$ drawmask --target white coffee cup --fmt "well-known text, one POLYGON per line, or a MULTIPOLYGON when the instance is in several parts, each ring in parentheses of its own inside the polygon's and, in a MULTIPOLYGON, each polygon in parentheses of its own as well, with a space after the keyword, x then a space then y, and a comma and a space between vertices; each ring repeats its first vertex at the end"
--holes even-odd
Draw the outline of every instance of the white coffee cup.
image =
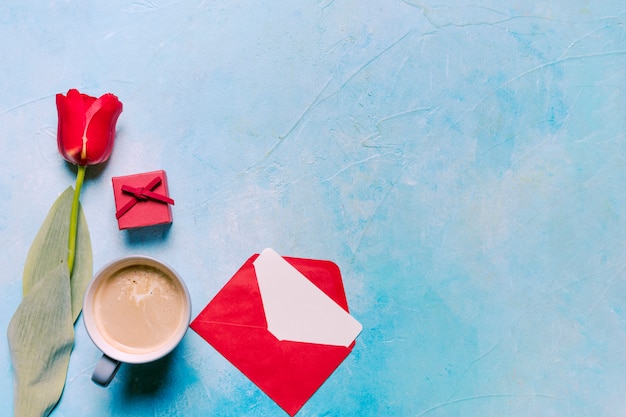
POLYGON ((185 334, 191 320, 191 299, 185 283, 173 269, 159 260, 147 256, 133 255, 116 260, 104 266, 94 277, 86 290, 83 306, 83 318, 89 336, 103 354, 92 375, 92 380, 101 386, 107 386, 115 375, 121 363, 139 364, 151 362, 163 357, 172 351, 179 343, 185 334))

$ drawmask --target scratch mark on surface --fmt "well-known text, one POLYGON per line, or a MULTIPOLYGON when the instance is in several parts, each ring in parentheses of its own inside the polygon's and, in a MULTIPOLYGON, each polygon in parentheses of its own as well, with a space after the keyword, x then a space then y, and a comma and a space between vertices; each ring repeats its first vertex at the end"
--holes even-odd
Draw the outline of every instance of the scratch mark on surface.
POLYGON ((159 8, 154 2, 145 0, 138 1, 125 5, 121 10, 126 12, 135 13, 148 12, 153 11, 159 8))
POLYGON ((373 63, 380 59, 383 56, 393 49, 411 35, 414 31, 409 31, 395 41, 394 41, 388 46, 376 54, 365 63, 355 70, 339 87, 335 92, 330 95, 327 99, 334 96, 344 89, 352 80, 373 63))
POLYGON ((440 108, 426 107, 422 108, 416 108, 383 117, 376 123, 376 131, 364 138, 361 142, 361 146, 368 148, 398 148, 390 144, 384 145, 376 143, 376 139, 384 137, 380 132, 381 126, 388 122, 414 116, 421 115, 422 113, 433 114, 440 108))
MULTIPOLYGON (((21 108, 35 103, 55 97, 57 93, 52 93, 33 99, 27 101, 16 105, 12 107, 0 111, 0 116, 4 115, 21 108)), ((86 85, 75 87, 81 91, 88 90, 99 84, 112 82, 113 83, 121 83, 132 84, 132 81, 128 81, 122 80, 115 79, 111 80, 103 80, 99 83, 94 85, 86 85)))
POLYGON ((512 169, 516 167, 519 163, 531 155, 536 153, 538 150, 546 145, 547 140, 543 140, 525 152, 515 159, 516 160, 511 161, 510 169, 512 169))
POLYGON ((89 375, 94 367, 95 366, 95 362, 89 365, 89 366, 82 369, 76 374, 75 374, 68 378, 68 382, 71 382, 77 378, 85 375, 89 375))
POLYGON ((410 117, 424 113, 433 113, 433 107, 422 107, 408 110, 387 116, 381 118, 377 125, 379 125, 388 121, 399 119, 407 117, 410 117))
POLYGON ((389 185, 383 196, 377 204, 373 211, 368 217, 359 237, 356 245, 353 252, 352 259, 350 260, 350 264, 353 264, 361 246, 364 238, 372 222, 372 220, 386 201, 394 188, 401 177, 405 172, 408 166, 405 164, 400 171, 400 172, 389 185))
MULTIPOLYGON (((404 3, 416 8, 420 10, 425 19, 435 27, 439 29, 447 27, 454 27, 461 28, 470 26, 491 25, 497 25, 511 20, 517 18, 501 11, 492 8, 481 6, 468 6, 450 7, 446 6, 430 7, 419 4, 413 3, 407 0, 403 0, 404 3), (490 19, 488 16, 481 16, 482 20, 477 20, 460 23, 455 23, 451 21, 444 23, 437 23, 433 15, 430 11, 439 12, 443 10, 444 11, 452 10, 461 12, 458 13, 466 18, 472 14, 465 11, 468 10, 474 10, 485 11, 492 14, 494 17, 490 19)), ((457 14, 447 13, 446 14, 453 18, 457 14)))
POLYGON ((576 45, 589 38, 597 32, 607 27, 607 25, 603 25, 603 26, 595 28, 581 37, 571 42, 563 52, 559 58, 560 59, 562 59, 566 57, 569 51, 571 51, 576 45))
POLYGON ((420 417, 445 407, 457 404, 466 402, 490 399, 499 399, 522 398, 539 398, 550 399, 552 400, 556 398, 549 395, 533 393, 529 393, 525 394, 490 394, 468 397, 458 399, 438 404, 430 408, 423 411, 415 417, 420 417))
POLYGON ((389 153, 381 154, 376 154, 361 160, 353 162, 340 169, 340 170, 333 175, 320 181, 322 183, 327 182, 332 180, 344 172, 352 167, 356 166, 361 165, 371 160, 379 158, 383 156, 389 155, 393 153, 390 152, 389 153))
POLYGON ((547 68, 573 61, 571 62, 595 58, 602 58, 612 56, 617 56, 626 55, 626 50, 616 50, 614 51, 600 52, 581 55, 569 56, 561 58, 539 65, 521 73, 505 82, 480 99, 471 107, 460 116, 454 123, 458 123, 467 116, 475 111, 484 101, 493 96, 499 91, 519 80, 529 75, 547 68))
POLYGON ((323 9, 325 9, 332 5, 335 1, 336 0, 327 0, 326 2, 322 2, 321 7, 323 9))
POLYGON ((177 32, 168 38, 162 41, 158 44, 159 49, 163 49, 166 46, 171 43, 178 38, 189 29, 191 28, 187 26, 187 30, 182 30, 177 32))
MULTIPOLYGON (((516 19, 534 19, 544 21, 568 24, 589 24, 597 22, 599 20, 607 20, 617 19, 626 12, 621 12, 615 15, 604 16, 597 19, 590 20, 586 19, 582 20, 560 19, 539 15, 511 15, 499 10, 493 8, 482 6, 436 6, 432 7, 408 0, 402 0, 402 2, 421 11, 426 19, 437 28, 441 28, 449 26, 458 27, 462 27, 482 25, 495 25, 516 19), (486 20, 472 23, 457 23, 437 24, 431 20, 428 15, 428 10, 481 10, 497 15, 505 16, 501 19, 486 20)), ((458 14, 466 16, 470 14, 462 12, 458 14)))
POLYGON ((185 0, 179 0, 168 3, 160 6, 156 2, 147 0, 140 0, 128 4, 120 9, 121 11, 129 13, 145 13, 152 12, 167 8, 174 6, 183 2, 185 0))
POLYGON ((506 327, 511 328, 513 327, 525 317, 526 317, 531 313, 536 311, 538 306, 547 299, 553 298, 555 296, 559 293, 566 291, 570 288, 590 280, 595 280, 599 276, 617 269, 609 279, 610 281, 604 291, 598 298, 595 304, 584 317, 588 317, 595 309, 599 303, 606 295, 612 284, 618 276, 621 276, 626 269, 626 265, 616 265, 587 275, 582 278, 573 281, 559 287, 550 292, 545 294, 539 299, 533 303, 528 305, 523 312, 516 317, 512 319, 506 327))
POLYGON ((598 307, 602 301, 606 299, 606 295, 613 285, 614 282, 618 276, 622 276, 626 266, 623 266, 610 277, 609 280, 601 294, 599 295, 594 303, 586 314, 585 319, 589 317, 598 307))
POLYGON ((281 146, 285 139, 292 135, 295 131, 303 125, 308 115, 321 104, 338 94, 359 74, 366 68, 379 59, 409 36, 413 31, 409 31, 398 39, 376 54, 365 63, 356 69, 335 91, 331 92, 328 96, 324 96, 329 86, 334 80, 336 76, 331 76, 321 89, 312 102, 308 105, 289 130, 285 134, 278 138, 278 140, 266 153, 262 159, 249 167, 243 171, 247 172, 257 167, 265 161, 281 146))
POLYGON ((541 206, 532 212, 532 215, 522 221, 516 222, 515 227, 507 241, 507 242, 527 228, 527 225, 532 223, 549 209, 561 204, 563 200, 580 192, 580 190, 575 189, 566 192, 565 190, 557 187, 553 187, 554 192, 551 199, 541 206))
POLYGON ((366 148, 383 148, 386 146, 375 144, 375 139, 382 137, 381 133, 377 131, 376 132, 364 138, 361 142, 361 146, 365 147, 366 148))
POLYGON ((263 159, 265 160, 282 144, 283 140, 292 135, 295 130, 303 124, 305 119, 310 112, 320 103, 322 96, 327 87, 332 81, 332 76, 325 84, 322 88, 318 94, 314 99, 305 109, 301 115, 296 121, 285 135, 281 136, 274 146, 267 152, 263 159))
POLYGON ((399 342, 405 342, 406 340, 405 338, 401 337, 395 337, 393 338, 381 341, 382 344, 387 344, 399 342))
POLYGON ((50 94, 48 95, 39 97, 20 104, 14 106, 4 110, 0 112, 0 115, 3 115, 9 113, 13 111, 37 102, 53 97, 57 94, 50 94))
POLYGON ((350 44, 354 46, 355 40, 352 36, 348 36, 344 38, 335 43, 335 44, 322 55, 327 56, 331 54, 337 49, 346 44, 350 44))
MULTIPOLYGON (((458 378, 463 378, 469 371, 471 369, 477 364, 487 357, 493 352, 494 352, 499 345, 499 343, 495 343, 490 349, 481 355, 477 358, 471 361, 461 373, 458 378)), ((448 401, 452 401, 452 399, 456 394, 458 390, 454 390, 454 392, 448 397, 448 401)))
POLYGON ((575 141, 575 143, 591 143, 595 145, 598 144, 608 144, 613 142, 620 141, 626 138, 626 133, 624 133, 613 136, 601 141, 597 140, 580 139, 575 141))

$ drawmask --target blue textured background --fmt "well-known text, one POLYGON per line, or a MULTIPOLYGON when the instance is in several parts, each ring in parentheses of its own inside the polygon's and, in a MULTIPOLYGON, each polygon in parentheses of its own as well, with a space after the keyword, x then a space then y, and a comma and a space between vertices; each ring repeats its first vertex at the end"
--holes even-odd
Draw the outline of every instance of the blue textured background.
MULTIPOLYGON (((334 260, 342 270, 352 314, 365 325, 354 352, 300 412, 299 416, 622 416, 626 407, 626 123, 626 7, 622 0, 439 1, 321 0, 308 2, 156 0, 90 2, 4 0, 0 6, 0 265, 0 329, 5 329, 21 298, 21 271, 28 248, 55 197, 74 181, 74 170, 57 155, 55 94, 75 87, 94 96, 113 91, 124 102, 114 153, 108 165, 89 171, 82 198, 93 241, 95 270, 117 256, 137 252, 158 257, 173 265, 189 283, 196 315, 250 255, 270 246, 283 255, 334 260), (119 232, 116 225, 110 177, 165 168, 175 204, 172 227, 119 232)), ((109 389, 92 384, 89 377, 99 354, 79 322, 65 393, 53 416, 283 416, 280 409, 192 331, 170 357, 150 366, 124 366, 109 389)), ((0 343, 0 416, 11 416, 12 373, 6 343, 0 343)))

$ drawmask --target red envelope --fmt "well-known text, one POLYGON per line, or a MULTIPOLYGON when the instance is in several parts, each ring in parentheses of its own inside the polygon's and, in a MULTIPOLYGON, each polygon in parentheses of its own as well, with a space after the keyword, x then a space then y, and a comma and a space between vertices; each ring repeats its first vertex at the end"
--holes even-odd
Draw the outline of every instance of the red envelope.
MULTIPOLYGON (((252 255, 196 318, 192 322, 190 327, 209 343, 290 415, 295 415, 307 401, 351 352, 354 342, 347 347, 303 342, 280 341, 269 332, 253 262, 259 255, 252 255)), ((336 264, 329 261, 284 257, 286 261, 348 313, 348 307, 340 272, 336 264)))

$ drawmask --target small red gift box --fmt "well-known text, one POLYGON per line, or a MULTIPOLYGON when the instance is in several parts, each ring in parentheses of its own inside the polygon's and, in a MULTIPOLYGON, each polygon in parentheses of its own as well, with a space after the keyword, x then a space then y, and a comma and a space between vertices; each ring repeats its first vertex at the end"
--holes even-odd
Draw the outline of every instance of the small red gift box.
POLYGON ((112 178, 113 189, 116 208, 116 216, 120 230, 133 228, 172 223, 171 206, 175 202, 169 197, 166 173, 162 170, 112 178))

